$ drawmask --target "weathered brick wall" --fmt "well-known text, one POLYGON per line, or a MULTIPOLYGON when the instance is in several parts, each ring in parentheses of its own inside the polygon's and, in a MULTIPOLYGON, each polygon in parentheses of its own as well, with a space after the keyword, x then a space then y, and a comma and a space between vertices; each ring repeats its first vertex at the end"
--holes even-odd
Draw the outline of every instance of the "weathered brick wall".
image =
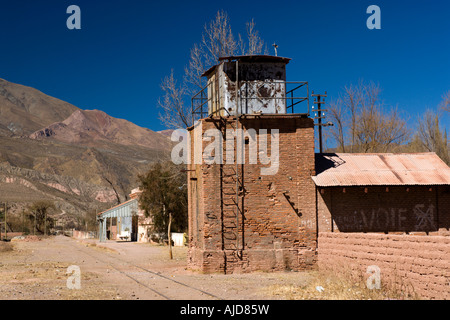
POLYGON ((348 276, 350 272, 354 277, 362 276, 368 278, 367 267, 375 265, 380 268, 381 284, 395 290, 411 294, 416 294, 423 299, 450 299, 450 237, 442 236, 422 236, 406 235, 350 233, 342 233, 320 232, 318 240, 318 265, 320 270, 327 270, 348 276))
MULTIPOLYGON (((298 270, 312 267, 316 260, 315 188, 311 176, 314 172, 314 131, 313 121, 305 117, 295 116, 263 116, 256 119, 241 119, 241 126, 245 129, 256 129, 258 142, 261 138, 260 129, 279 129, 279 169, 275 175, 261 175, 261 168, 270 166, 261 164, 250 164, 247 148, 245 165, 240 165, 238 171, 244 182, 239 194, 240 211, 236 220, 236 208, 233 204, 236 200, 235 164, 190 165, 188 178, 189 186, 189 265, 207 272, 243 272, 259 270, 298 270), (240 229, 236 240, 236 223, 240 229)), ((204 119, 202 123, 202 132, 212 128, 234 129, 235 121, 231 119, 221 122, 217 119, 204 119)), ((267 137, 268 155, 272 152, 271 137, 267 137)), ((202 147, 206 147, 211 142, 206 142, 202 147)))
POLYGON ((340 187, 318 188, 318 209, 319 231, 350 232, 435 232, 448 230, 450 226, 450 188, 446 186, 393 186, 385 187, 370 186, 368 187, 340 187))

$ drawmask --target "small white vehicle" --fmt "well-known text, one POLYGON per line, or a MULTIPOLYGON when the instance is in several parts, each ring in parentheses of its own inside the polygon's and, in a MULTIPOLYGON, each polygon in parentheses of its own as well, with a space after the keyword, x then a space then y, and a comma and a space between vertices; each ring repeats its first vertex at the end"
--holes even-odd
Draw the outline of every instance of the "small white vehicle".
POLYGON ((130 232, 128 231, 123 231, 119 234, 117 234, 117 239, 124 240, 128 240, 130 237, 130 232))

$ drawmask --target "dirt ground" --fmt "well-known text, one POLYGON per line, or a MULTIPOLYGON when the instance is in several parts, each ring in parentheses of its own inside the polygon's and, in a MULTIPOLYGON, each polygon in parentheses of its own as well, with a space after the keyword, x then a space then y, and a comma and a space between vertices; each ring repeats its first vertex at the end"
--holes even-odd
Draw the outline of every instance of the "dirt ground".
POLYGON ((283 299, 287 296, 271 288, 294 288, 305 287, 310 277, 307 273, 290 272, 225 275, 221 274, 204 274, 188 270, 186 264, 187 247, 174 247, 174 259, 170 261, 167 247, 147 244, 109 241, 101 244, 93 240, 77 240, 62 236, 57 236, 39 240, 35 239, 8 242, 9 250, 0 250, 0 299, 5 300, 147 300, 206 300, 211 299, 240 300, 283 299), (76 275, 73 271, 68 272, 70 266, 78 266, 80 271, 80 288, 76 288, 74 279, 76 275))

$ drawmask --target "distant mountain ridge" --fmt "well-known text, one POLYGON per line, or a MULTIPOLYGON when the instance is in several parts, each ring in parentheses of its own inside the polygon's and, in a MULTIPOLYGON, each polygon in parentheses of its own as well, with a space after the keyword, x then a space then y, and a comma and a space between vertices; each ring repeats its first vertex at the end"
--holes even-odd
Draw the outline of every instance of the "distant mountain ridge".
POLYGON ((81 109, 71 104, 56 98, 47 95, 36 89, 18 84, 12 83, 0 78, 0 124, 4 129, 5 127, 13 133, 19 135, 28 135, 55 122, 62 121, 71 115, 76 111, 81 109))
POLYGON ((0 201, 6 201, 11 207, 11 212, 21 213, 22 208, 39 199, 52 200, 61 213, 59 217, 62 221, 76 221, 86 213, 98 211, 127 200, 130 191, 136 187, 138 175, 146 172, 152 162, 170 159, 171 142, 167 132, 159 133, 136 125, 129 121, 112 117, 100 110, 83 110, 69 103, 47 95, 33 88, 12 83, 0 78, 0 201))
POLYGON ((168 140, 166 136, 145 128, 140 127, 126 120, 114 118, 102 111, 96 110, 77 110, 69 117, 63 121, 54 123, 29 135, 30 139, 53 139, 67 143, 84 145, 92 147, 96 146, 98 141, 105 142, 111 142, 128 146, 137 145, 148 148, 165 150, 169 145, 168 140))

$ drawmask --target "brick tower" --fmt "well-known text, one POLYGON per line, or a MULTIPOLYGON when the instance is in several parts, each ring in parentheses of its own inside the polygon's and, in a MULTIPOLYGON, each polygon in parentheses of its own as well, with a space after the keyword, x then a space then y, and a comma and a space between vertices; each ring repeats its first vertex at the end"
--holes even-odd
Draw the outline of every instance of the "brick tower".
POLYGON ((193 98, 193 113, 199 120, 189 129, 191 150, 188 168, 189 228, 189 249, 188 258, 190 267, 206 272, 221 272, 226 273, 260 271, 305 270, 315 264, 317 235, 315 206, 316 200, 315 186, 311 177, 314 173, 314 121, 309 116, 308 82, 286 82, 286 66, 291 59, 274 56, 258 56, 221 57, 217 65, 205 72, 204 76, 208 78, 207 86, 193 98), (301 109, 304 113, 294 113, 295 109, 301 109))

